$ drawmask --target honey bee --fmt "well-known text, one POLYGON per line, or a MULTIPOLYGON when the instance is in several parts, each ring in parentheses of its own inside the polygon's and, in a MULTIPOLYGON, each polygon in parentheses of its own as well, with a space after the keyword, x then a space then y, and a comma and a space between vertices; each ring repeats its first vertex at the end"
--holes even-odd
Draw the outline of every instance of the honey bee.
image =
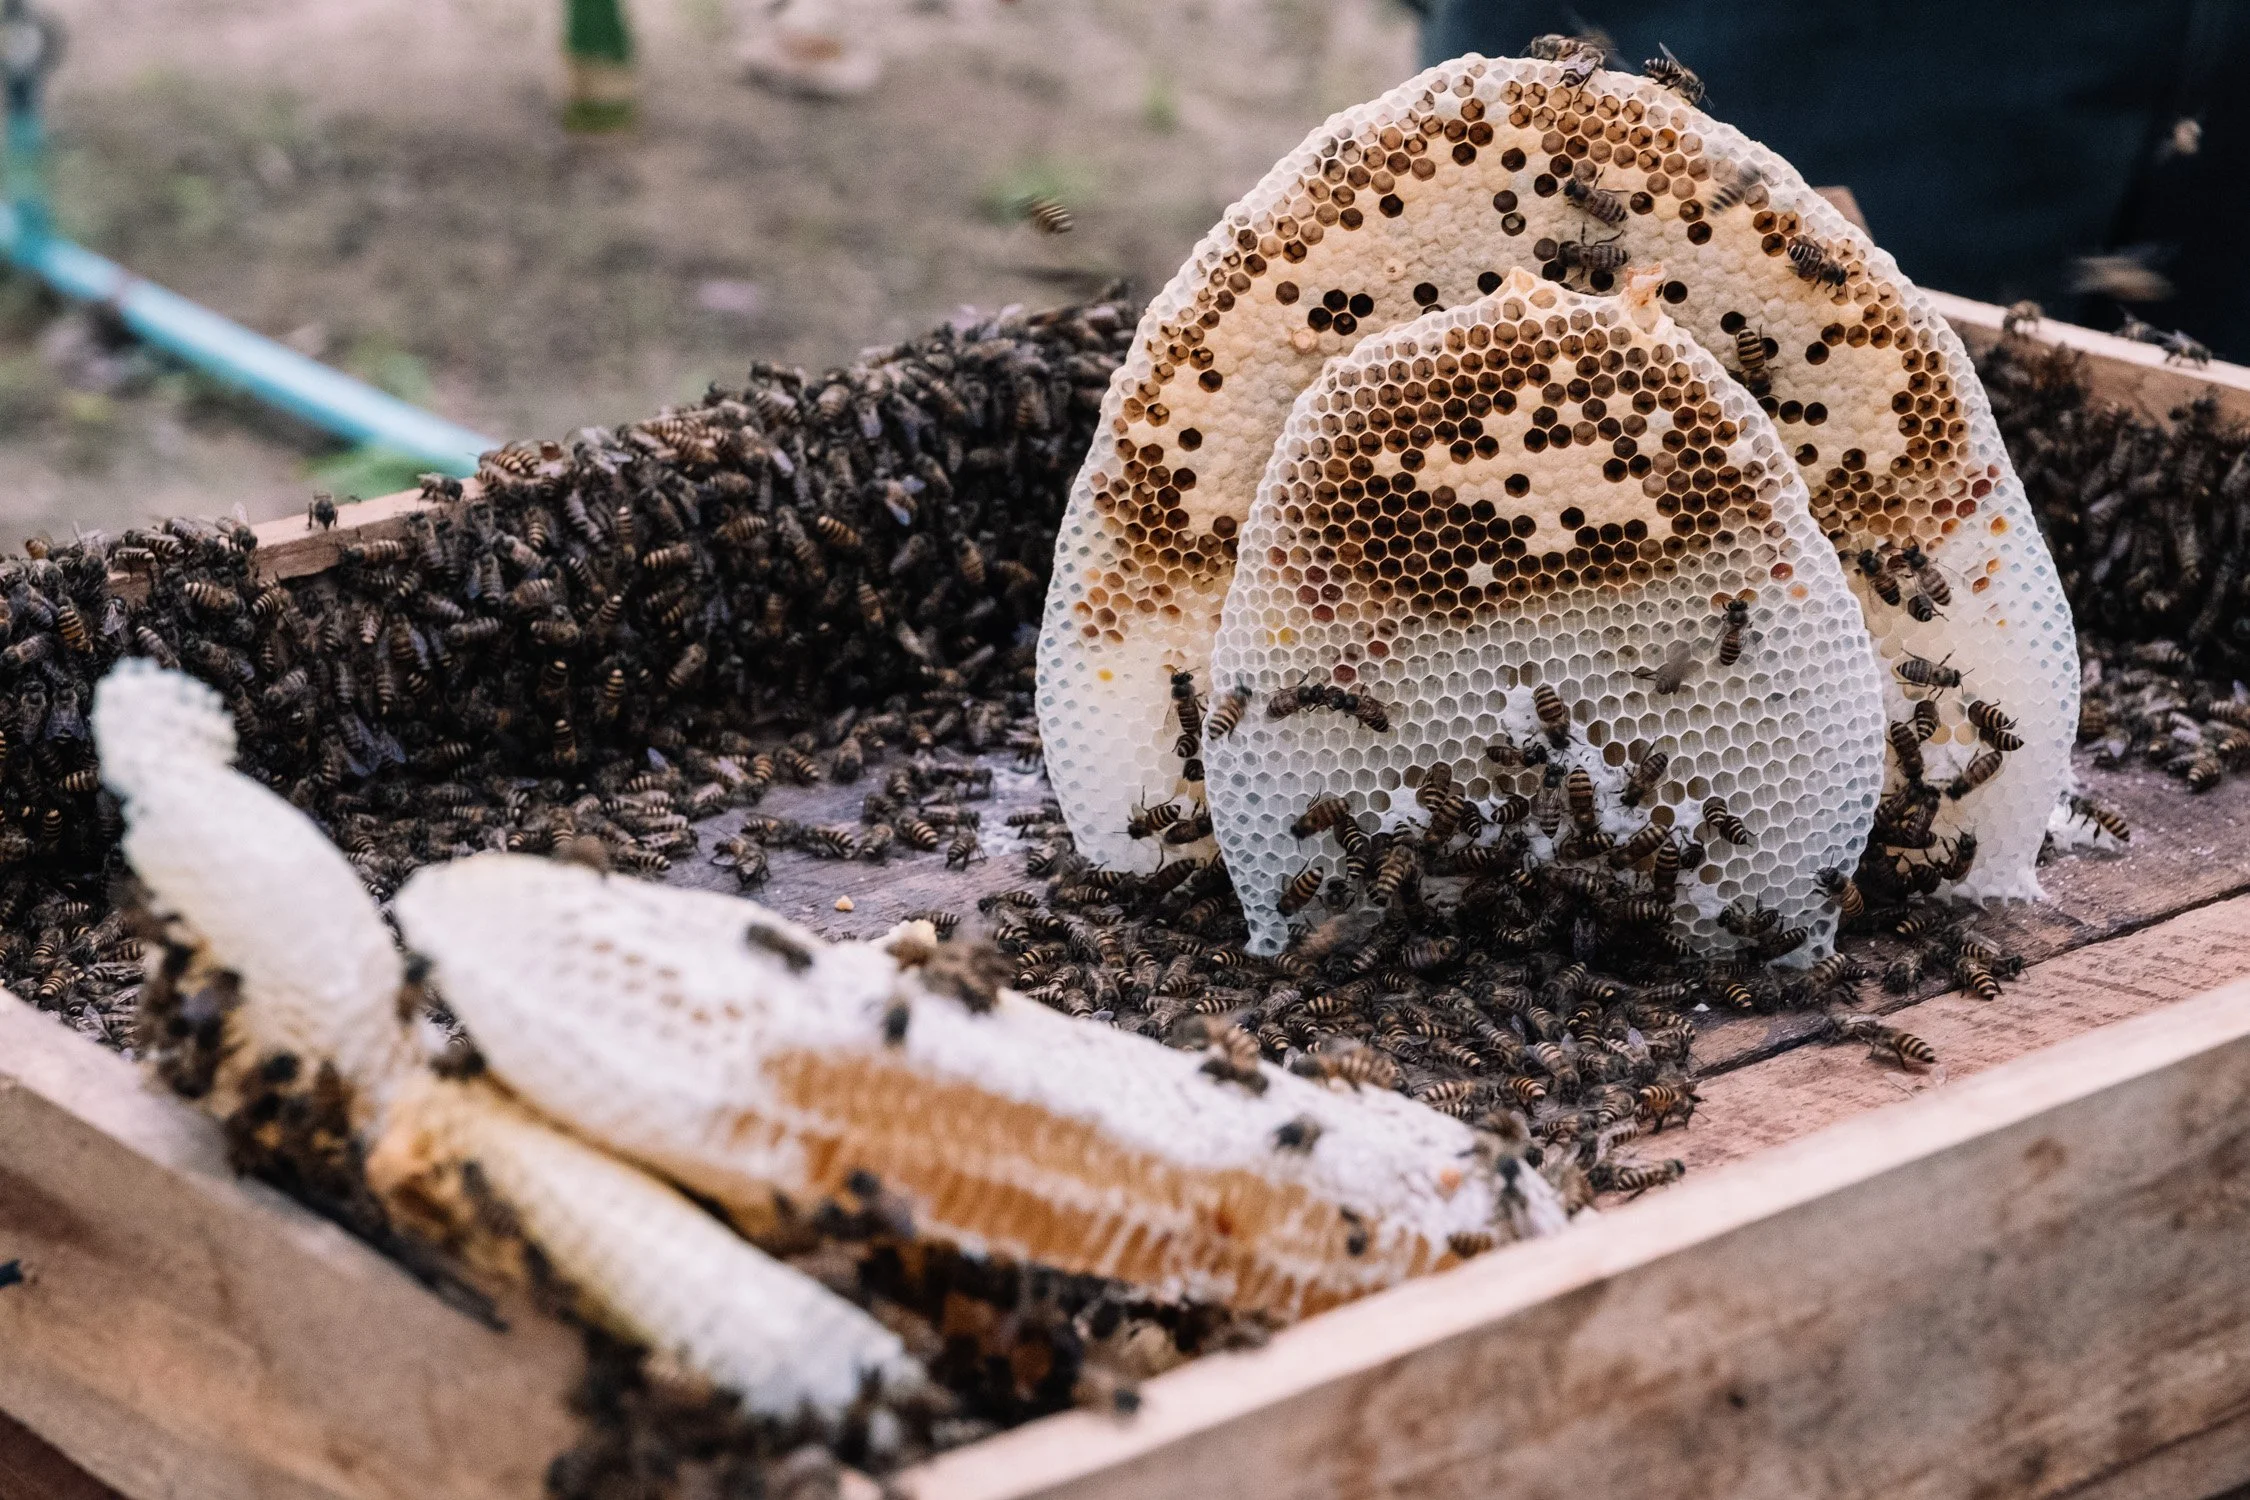
POLYGON ((1959 686, 1962 680, 1961 673, 1944 662, 1933 663, 1921 657, 1909 654, 1901 658, 1895 670, 1901 680, 1911 685, 1943 690, 1959 686))
POLYGON ((1440 761, 1426 770, 1416 791, 1416 800, 1430 815, 1428 835, 1434 842, 1443 843, 1451 839, 1458 829, 1467 805, 1462 789, 1453 782, 1449 766, 1440 761))
POLYGON ((1924 699, 1914 703, 1911 722, 1917 738, 1925 743, 1932 738, 1940 726, 1940 712, 1934 700, 1924 699))
POLYGON ((1540 724, 1552 745, 1559 749, 1568 747, 1570 720, 1569 709, 1554 688, 1544 683, 1534 687, 1533 698, 1535 711, 1540 724))
POLYGON ((1597 1191, 1617 1192, 1636 1197, 1650 1190, 1671 1184, 1685 1175, 1685 1163, 1677 1159, 1657 1163, 1637 1164, 1599 1163, 1588 1174, 1589 1184, 1597 1191))
POLYGON ((1597 818, 1594 787, 1590 774, 1582 768, 1573 768, 1567 774, 1565 780, 1565 795, 1569 816, 1581 832, 1590 831, 1595 827, 1597 818))
POLYGON ((1837 906, 1841 919, 1847 922, 1859 920, 1865 913, 1864 897, 1854 879, 1841 869, 1830 867, 1816 872, 1815 883, 1837 906))
POLYGON ((1937 568, 1917 546, 1910 543, 1895 556, 1894 566, 1912 574, 1921 593, 1929 598, 1939 608, 1950 605, 1952 597, 1950 587, 1941 570, 1937 568))
POLYGON ((1536 39, 1530 44, 1529 55, 1559 64, 1560 83, 1566 88, 1580 88, 1608 59, 1608 47, 1605 39, 1598 36, 1586 36, 1549 34, 1536 39))
POLYGON ((1734 331, 1736 361, 1740 383, 1755 397, 1762 399, 1771 394, 1771 377, 1768 362, 1769 357, 1764 336, 1745 324, 1734 331))
POLYGON ((1712 796, 1705 801, 1702 810, 1704 822, 1723 840, 1737 846, 1748 846, 1752 842, 1749 829, 1728 809, 1722 797, 1712 796))
POLYGON ((1139 839, 1160 833, 1176 824, 1184 812, 1175 802, 1166 802, 1157 805, 1136 807, 1129 816, 1126 829, 1129 837, 1139 839))
POLYGON ((1749 619, 1749 606, 1748 601, 1739 598, 1728 601, 1724 609, 1717 658, 1720 666, 1732 666, 1742 655, 1749 619))
POLYGON ((1619 799, 1625 807, 1635 807, 1659 786, 1669 763, 1668 752, 1650 748, 1633 766, 1619 799))
POLYGON ((1649 871, 1652 895, 1669 902, 1674 898, 1682 860, 1681 852, 1677 844, 1668 839, 1653 852, 1649 871))
POLYGON ((1323 1133, 1322 1125, 1309 1115, 1298 1115, 1275 1129, 1272 1137, 1275 1150, 1309 1154, 1323 1133))
POLYGON ((1923 961, 1919 955, 1909 955, 1891 963, 1885 971, 1883 982, 1886 989, 1894 993, 1911 994, 1917 990, 1923 977, 1923 961))
POLYGON ((1366 1086, 1388 1089, 1395 1087, 1399 1077, 1398 1065, 1382 1053, 1364 1044, 1331 1038, 1325 1051, 1301 1055, 1299 1062, 1300 1069, 1323 1081, 1344 1083, 1355 1089, 1366 1086))
POLYGON ((1956 838, 1948 852, 1947 859, 1938 867, 1943 881, 1957 883, 1965 879, 1973 867, 1978 851, 1977 836, 1973 830, 1963 830, 1956 838))
POLYGON ((1609 860, 1613 867, 1624 868, 1652 855, 1660 847, 1669 843, 1669 830, 1651 820, 1610 853, 1609 860))
POLYGON ((1996 705, 1980 699, 1970 701, 1965 710, 1966 716, 1988 745, 2001 752, 2011 752, 2022 748, 2023 740, 2016 734, 2013 720, 1996 705))
POLYGON ((1903 594, 1899 584, 1879 552, 1872 548, 1862 548, 1857 555, 1856 564, 1861 574, 1868 584, 1885 603, 1895 608, 1903 603, 1903 594))
POLYGON ((1901 1029, 1889 1026, 1869 1014, 1833 1018, 1830 1031, 1837 1039, 1863 1041, 1870 1045, 1870 1057, 1880 1057, 1887 1053, 1902 1066, 1910 1068, 1934 1067, 1938 1060, 1935 1050, 1924 1040, 1901 1029))
POLYGON ((1166 843, 1175 846, 1195 843, 1212 835, 1213 823, 1207 808, 1199 806, 1190 814, 1175 822, 1165 830, 1162 836, 1166 843))
POLYGON ((1212 704, 1205 719, 1205 732, 1207 736, 1222 738, 1229 736, 1238 724, 1249 704, 1252 694, 1246 686, 1238 684, 1229 689, 1212 704))
POLYGON ((1043 195, 1029 195, 1018 203, 1019 213, 1035 230, 1044 235, 1057 236, 1070 233, 1076 224, 1072 212, 1054 197, 1043 195))
POLYGON ((1997 749, 1988 749, 1975 757, 1947 787, 1946 794, 1950 799, 1959 800, 1997 775, 2002 768, 2004 753, 1997 749))
POLYGON ((1707 205, 1711 214, 1723 213, 1740 203, 1762 183, 1762 173, 1754 165, 1743 163, 1735 166, 1731 176, 1710 195, 1707 205))
POLYGON ((1669 47, 1659 42, 1661 56, 1644 61, 1643 74, 1653 82, 1676 93, 1684 102, 1692 106, 1700 106, 1706 95, 1706 88, 1700 77, 1677 58, 1669 47))
POLYGON ((1961 986, 1981 1000, 1991 1001, 1999 999, 2001 990, 1998 978, 1982 960, 1964 955, 1955 962, 1955 975, 1961 986))
POLYGON ((1926 768, 1922 750, 1924 738, 1911 720, 1890 721, 1887 726, 1887 736, 1903 777, 1910 783, 1919 783, 1924 779, 1926 768))
POLYGON ((964 826, 957 831, 946 850, 946 864, 949 869, 966 869, 972 861, 982 857, 981 842, 978 830, 972 826, 964 826))
POLYGON ((2067 802, 2073 815, 2091 824, 2120 843, 2130 842, 2131 832, 2129 823, 2123 816, 2083 795, 2071 794, 2067 802))
POLYGON ((1778 926, 1781 916, 1778 910, 1760 905, 1747 896, 1722 908, 1718 918, 1723 928, 1738 937, 1755 938, 1771 932, 1778 926))
POLYGON ((1290 717, 1301 711, 1320 706, 1324 699, 1323 688, 1314 684, 1301 684, 1282 688, 1269 697, 1267 704, 1268 719, 1278 720, 1290 717))
POLYGON ((1917 592, 1907 597, 1906 608, 1911 618, 1922 623, 1928 623, 1936 618, 1939 612, 1937 606, 1927 594, 1917 592))
POLYGON ((1598 169, 1591 161, 1582 159, 1573 173, 1562 185, 1564 197, 1594 220, 1612 228, 1622 225, 1628 216, 1629 211, 1625 199, 1618 193, 1597 186, 1598 169))
POLYGON ((1532 815, 1543 834, 1550 838, 1554 837, 1560 826, 1565 811, 1563 791, 1566 778, 1565 770, 1561 765, 1550 763, 1546 768, 1542 786, 1532 804, 1532 815))
POLYGON ((1815 964, 1806 971, 1803 977, 1806 988, 1817 992, 1829 990, 1853 983, 1865 977, 1866 972, 1855 960, 1838 952, 1815 964))
POLYGON ((1418 872, 1418 862, 1412 848, 1400 844, 1385 853, 1368 888, 1369 898, 1378 905, 1389 906, 1418 872))
POLYGON ((1685 639, 1673 641, 1663 660, 1657 667, 1637 667, 1633 674, 1636 678, 1653 679, 1653 690, 1660 694, 1670 694, 1680 690, 1692 666, 1694 655, 1693 643, 1685 639))
POLYGON ((1184 739, 1200 742, 1203 726, 1201 705, 1196 693, 1192 672, 1175 671, 1170 674, 1170 691, 1175 711, 1184 739))
POLYGON ((1845 285, 1849 274, 1845 265, 1837 259, 1831 250, 1809 235, 1799 234, 1792 237, 1787 244, 1786 253, 1797 275, 1803 280, 1838 287, 1845 285))
POLYGON ((308 506, 307 513, 307 529, 329 530, 336 525, 338 518, 338 509, 332 496, 324 492, 316 492, 308 506))
POLYGON ((1292 826, 1292 835, 1301 839, 1336 826, 1350 819, 1349 805, 1343 797, 1333 794, 1324 794, 1314 799, 1292 826))
POLYGON ((1287 883, 1278 902, 1278 911, 1283 917, 1292 916, 1309 904, 1318 893, 1323 880, 1322 869, 1316 864, 1308 864, 1287 883))

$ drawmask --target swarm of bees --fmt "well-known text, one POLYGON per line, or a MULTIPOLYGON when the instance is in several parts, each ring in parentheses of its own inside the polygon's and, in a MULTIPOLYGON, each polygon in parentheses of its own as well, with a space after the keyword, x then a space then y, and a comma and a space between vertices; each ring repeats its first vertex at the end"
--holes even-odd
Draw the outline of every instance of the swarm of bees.
MULTIPOLYGON (((2250 580, 2250 431, 2226 418, 2213 400, 2190 401, 2159 424, 2136 410, 2091 399, 2074 355, 2005 336, 1980 366, 2004 437, 2048 538, 2080 628, 2082 683, 2080 744, 2092 746, 2098 765, 2144 764, 2164 770, 2192 792, 2205 792, 2250 764, 2250 711, 2235 683, 2250 676, 2250 580)), ((2107 841, 2122 841, 2123 822, 2115 814, 2087 802, 2078 815, 2107 841)))
MULTIPOLYGON (((934 769, 939 746, 1037 755, 1026 626, 1037 622, 1067 483, 1133 328, 1132 308, 1110 301, 949 327, 820 376, 765 365, 688 409, 563 443, 519 443, 485 455, 474 492, 434 475, 423 486, 433 505, 396 533, 345 540, 337 567, 302 581, 263 581, 248 526, 184 521, 53 547, 0 563, 0 918, 0 978, 98 1036, 128 1042, 132 941, 104 922, 118 823, 102 799, 85 717, 93 682, 126 654, 183 668, 220 689, 234 713, 246 767, 320 820, 380 897, 422 864, 490 847, 558 853, 622 873, 654 875, 697 847, 699 822, 756 802, 774 782, 856 782, 892 752, 912 758, 911 787, 857 826, 745 832, 718 852, 746 887, 763 878, 770 846, 864 860, 940 842, 957 865, 979 858, 969 784, 934 769)), ((335 507, 314 502, 306 526, 335 525, 335 507)))

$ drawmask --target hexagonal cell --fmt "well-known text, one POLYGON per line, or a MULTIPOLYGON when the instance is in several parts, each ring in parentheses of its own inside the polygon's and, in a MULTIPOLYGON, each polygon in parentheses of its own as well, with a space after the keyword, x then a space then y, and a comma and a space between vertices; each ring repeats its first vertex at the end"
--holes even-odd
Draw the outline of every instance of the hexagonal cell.
MULTIPOLYGON (((1959 341, 1894 265, 1771 153, 1643 80, 1605 72, 1565 85, 1554 63, 1465 59, 1438 67, 1321 126, 1226 215, 1147 312, 1132 357, 1113 385, 1061 534, 1041 653, 1041 716, 1051 773, 1084 850, 1103 860, 1130 860, 1122 812, 1176 774, 1167 669, 1202 671, 1240 541, 1239 526, 1294 397, 1329 357, 1437 306, 1457 306, 1492 291, 1513 266, 1602 291, 1619 280, 1587 254, 1665 268, 1662 305, 1697 338, 1732 361, 1715 373, 1613 341, 1593 313, 1529 316, 1457 352, 1415 342, 1306 410, 1354 444, 1288 476, 1305 517, 1360 464, 1508 457, 1482 542, 1402 536, 1392 581, 1403 596, 1460 609, 1461 573, 1505 562, 1500 610, 1531 608, 1510 623, 1531 640, 1543 629, 1532 597, 1589 585, 1672 582, 1699 554, 1736 545, 1772 497, 1726 474, 1727 414, 1712 401, 1750 377, 1813 498, 1815 524, 1838 539, 1867 622, 1892 661, 1949 659, 1970 689, 1940 702, 1950 725, 1970 695, 2006 704, 2027 742, 1998 776, 1942 811, 1940 833, 1975 825, 1985 850, 1968 883, 1979 894, 2023 895, 2075 719, 2075 644, 2057 583, 1959 341), (1642 540, 1559 532, 1541 493, 1557 463, 1583 457, 1615 465, 1656 504, 1642 540), (1614 230, 1553 183, 1549 133, 1627 209, 1614 230), (1433 152, 1390 183, 1395 158, 1378 138, 1428 139, 1473 125, 1490 137, 1474 152, 1433 152), (1539 420, 1472 435, 1451 402, 1504 401, 1539 420), (1662 429, 1650 417, 1686 406, 1694 419, 1662 429), (1754 377, 1742 352, 1755 346, 1765 363, 1754 377)), ((1713 589, 1792 588, 1770 547, 1752 547, 1701 578, 1713 589)), ((1381 495, 1329 510, 1372 522, 1381 495)), ((1891 711, 1904 715, 1911 690, 1893 683, 1891 711)))
MULTIPOLYGON (((1624 795, 1639 765, 1621 742, 1634 738, 1673 757, 1667 775, 1730 792, 1755 857, 1723 856, 1733 886, 1816 932, 1800 958, 1826 953, 1834 916, 1811 879, 1815 869, 1856 859, 1883 770, 1882 688, 1841 569, 1811 522, 1809 506, 1769 421, 1652 299, 1593 300, 1515 273, 1481 303, 1425 316, 1402 334, 1371 339, 1319 381, 1282 432, 1273 474, 1334 464, 1340 438, 1321 427, 1317 399, 1351 373, 1395 365, 1407 339, 1443 361, 1542 311, 1587 315, 1584 337, 1681 371, 1678 400, 1651 408, 1671 431, 1704 430, 1713 465, 1767 491, 1765 523, 1717 534, 1683 563, 1676 585, 1619 584, 1563 556, 1547 594, 1499 588, 1498 557, 1478 560, 1444 598, 1401 591, 1374 544, 1318 542, 1307 521, 1292 521, 1280 481, 1270 482, 1243 528, 1242 561, 1212 660, 1219 680, 1248 687, 1251 705, 1234 734, 1204 746, 1213 819, 1259 952, 1275 951, 1287 935, 1277 898, 1319 843, 1299 844, 1288 831, 1301 809, 1250 797, 1283 772, 1310 797, 1329 791, 1397 826, 1426 826, 1433 766, 1462 788, 1485 772, 1471 726, 1498 721, 1510 746, 1539 745, 1553 770, 1516 779, 1535 801, 1525 836, 1531 858, 1587 860, 1586 834, 1624 841, 1655 819, 1624 795), (1634 675, 1661 639, 1682 641, 1701 662, 1717 658, 1727 630, 1719 578, 1748 576, 1741 559, 1752 552, 1788 559, 1793 587, 1752 589, 1741 658, 1800 706, 1781 720, 1726 675, 1697 671, 1670 685, 1634 675), (1294 684, 1332 682, 1333 645, 1306 630, 1306 585, 1335 589, 1360 607, 1362 647, 1350 688, 1307 698, 1294 684), (1383 786, 1425 790, 1369 798, 1327 749, 1339 733, 1384 767, 1383 786), (1775 789, 1796 761, 1811 760, 1821 788, 1777 813, 1775 789), (1540 631, 1516 631, 1507 606, 1528 597, 1546 600, 1540 631), (1623 630, 1634 652, 1601 649, 1609 630, 1623 630)), ((1646 522, 1652 496, 1604 474, 1602 449, 1553 444, 1537 462, 1447 454, 1414 464, 1391 450, 1335 482, 1340 498, 1381 487, 1393 523, 1429 529, 1496 510, 1512 476, 1529 473, 1530 533, 1594 537, 1646 522)), ((1480 424, 1508 453, 1538 414, 1493 406, 1480 424)), ((1700 914, 1691 930, 1708 938, 1718 906, 1707 883, 1688 882, 1684 898, 1700 914)), ((1369 417, 1407 423, 1412 389, 1386 387, 1369 417)))

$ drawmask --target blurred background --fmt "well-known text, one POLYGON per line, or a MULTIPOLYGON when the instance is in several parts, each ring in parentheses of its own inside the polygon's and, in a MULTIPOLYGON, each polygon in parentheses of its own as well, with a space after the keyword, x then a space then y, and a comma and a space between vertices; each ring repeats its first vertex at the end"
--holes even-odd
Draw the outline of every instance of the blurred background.
MULTIPOLYGON (((507 440, 641 418, 763 360, 818 367, 934 326, 962 306, 1062 303, 1122 278, 1146 296, 1232 200, 1319 120, 1456 51, 1515 52, 1542 30, 1607 31, 1627 69, 1667 43, 1712 83, 1711 109, 1792 156, 1814 182, 1850 184, 1909 274, 1939 287, 2113 327, 2127 309, 2240 357, 2250 313, 2234 282, 2243 217, 2242 5, 2160 0, 2138 5, 1763 7, 1643 0, 1584 6, 1478 0, 630 0, 557 0, 39 0, 65 44, 42 89, 53 227, 141 276, 474 431, 507 440), (1073 231, 1043 236, 1023 222, 1034 199, 1066 211, 1073 231)), ((136 343, 102 310, 69 305, 24 274, 0 271, 0 540, 173 516, 299 513, 315 489, 366 497, 410 486, 420 464, 339 443, 136 343)))
MULTIPOLYGON (((41 0, 66 28, 66 52, 45 88, 55 228, 152 281, 472 428, 505 439, 643 418, 763 359, 815 368, 941 323, 961 305, 1056 304, 1125 277, 1144 293, 1161 283, 1230 201, 1326 114, 1379 92, 1415 70, 1415 18, 1391 0, 890 0, 798 12, 799 35, 763 0, 630 0, 638 120, 607 134, 566 131, 565 0, 41 0), (829 80, 772 66, 776 39, 820 64, 824 34, 880 64, 873 86, 841 98, 806 94, 829 80), (1040 194, 1068 206, 1074 231, 1046 237, 1021 223, 1021 200, 1040 194)), ((373 463, 139 349, 17 274, 0 276, 0 541, 243 507, 252 520, 302 511, 313 488, 367 496, 411 486, 414 465, 373 463)))

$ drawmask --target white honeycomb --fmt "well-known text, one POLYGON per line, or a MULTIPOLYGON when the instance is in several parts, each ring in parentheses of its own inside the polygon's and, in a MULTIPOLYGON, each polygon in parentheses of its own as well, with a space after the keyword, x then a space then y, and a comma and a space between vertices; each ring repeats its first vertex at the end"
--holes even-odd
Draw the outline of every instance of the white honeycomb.
MULTIPOLYGON (((1467 57, 1440 66, 1322 125, 1229 211, 1146 313, 1063 521, 1040 650, 1039 708, 1050 776, 1082 850, 1128 868, 1154 860, 1153 844, 1123 835, 1132 806, 1182 794, 1167 672, 1204 670, 1244 521, 1291 402, 1329 359, 1374 332, 1486 293, 1518 266, 1605 292, 1628 265, 1663 265, 1667 311, 1739 373, 1736 332, 1766 353, 1767 407, 1811 494, 1813 515, 1844 557, 1883 660, 1949 660, 1964 682, 1944 695, 1928 776, 1948 778, 1977 751, 1962 709, 1980 697, 2012 714, 2024 743, 1990 782, 1941 806, 1936 835, 1974 826, 1983 850, 1961 890, 1975 896, 2031 896, 2041 830, 2064 779, 2076 715, 2075 639, 2056 575, 1959 339, 1891 261, 1771 152, 1647 80, 1604 71, 1571 88, 1560 64, 1467 57), (1913 620, 1918 581, 1890 565, 1917 544, 1951 599, 1913 620), (1896 607, 1849 566, 1864 549, 1879 550, 1884 588, 1903 578, 1896 607), (1568 190, 1574 176, 1603 197, 1568 190)), ((1439 405, 1416 423, 1457 442, 1461 414, 1439 405)))
POLYGON ((328 1064, 351 1089, 353 1124, 366 1150, 370 1183, 403 1221, 442 1209, 470 1255, 503 1264, 517 1246, 488 1243, 490 1216, 458 1193, 460 1169, 469 1162, 595 1314, 698 1374, 739 1391, 754 1410, 790 1418, 806 1407, 834 1416, 860 1396, 864 1379, 919 1380, 898 1339, 856 1306, 735 1236, 675 1190, 523 1111, 487 1082, 444 1084, 422 1069, 397 1012, 403 965, 379 913, 345 858, 304 814, 233 768, 233 723, 215 691, 191 678, 128 659, 97 686, 92 719, 104 780, 124 803, 126 859, 198 966, 236 974, 241 1002, 226 1016, 226 1059, 206 1106, 224 1119, 240 1104, 240 1084, 278 1053, 295 1058, 306 1081, 328 1064))
POLYGON ((1268 1067, 1253 1088, 1207 1075, 1198 1056, 1004 993, 983 1013, 925 984, 933 969, 901 969, 901 942, 830 944, 746 899, 625 881, 527 856, 488 854, 419 872, 396 898, 401 927, 500 1080, 534 1107, 716 1203, 752 1229, 774 1217, 778 1196, 802 1205, 840 1194, 853 1171, 868 1170, 913 1205, 918 1225, 933 1234, 1068 1272, 1113 1276, 1164 1294, 1206 1297, 1286 1317, 1297 1317, 1450 1263, 1455 1235, 1501 1237, 1560 1226, 1560 1207, 1544 1179, 1481 1159, 1470 1127, 1390 1091, 1336 1092, 1268 1067), (1275 1132, 1301 1115, 1324 1127, 1311 1151, 1280 1150, 1275 1132))
POLYGON ((306 814, 231 767, 235 744, 232 719, 215 691, 193 678, 132 658, 115 667, 96 687, 91 720, 104 781, 124 804, 124 856, 149 893, 151 906, 240 979, 240 1004, 226 1019, 228 1051, 219 1079, 222 1111, 240 1070, 256 1067, 274 1053, 290 1053, 309 1065, 327 1058, 366 1092, 378 1092, 409 1060, 393 1011, 402 976, 400 960, 381 916, 350 864, 306 814))
MULTIPOLYGON (((587 1294, 590 1314, 665 1357, 673 1366, 737 1392, 750 1410, 793 1418, 806 1405, 831 1416, 852 1406, 871 1379, 894 1390, 912 1388, 924 1378, 897 1336, 857 1306, 746 1242, 708 1212, 652 1176, 543 1121, 484 1079, 454 1084, 420 1073, 403 1088, 367 1158, 369 1181, 389 1202, 442 1213, 449 1229, 474 1235, 490 1220, 489 1207, 461 1189, 460 1166, 475 1163, 485 1191, 497 1196, 564 1283, 587 1294)), ((509 1246, 471 1246, 504 1267, 509 1246)))
MULTIPOLYGON (((1882 687, 1856 605, 1769 419, 1645 294, 1618 298, 1579 295, 1515 270, 1492 296, 1366 340, 1331 364, 1295 405, 1253 508, 1210 670, 1222 693, 1243 686, 1254 694, 1237 730, 1206 745, 1215 829, 1260 952, 1278 952, 1288 931, 1278 897, 1306 864, 1341 870, 1337 840, 1290 830, 1315 796, 1341 794, 1365 829, 1428 821, 1411 790, 1436 763, 1482 807, 1511 792, 1536 801, 1545 770, 1503 770, 1484 754, 1497 739, 1548 746, 1553 763, 1591 774, 1601 828, 1621 843, 1649 824, 1703 839, 1709 858, 1676 886, 1675 919, 1716 946, 1721 908, 1747 899, 1811 931, 1799 962, 1830 951, 1835 913, 1813 878, 1825 866, 1851 867, 1866 839, 1883 773, 1882 687), (1391 451, 1384 441, 1423 406, 1481 396, 1464 440, 1391 451), (1335 684, 1383 704, 1387 730, 1325 707, 1271 716, 1275 693, 1302 683, 1335 684), (1661 782, 1633 808, 1620 797, 1633 765, 1652 750, 1670 757, 1661 782), (1537 718, 1534 689, 1544 685, 1570 710, 1565 746, 1554 746, 1537 718), (1699 826, 1714 795, 1749 829, 1747 846, 1699 826), (1749 604, 1737 659, 1724 663, 1728 601, 1749 604), (1498 385, 1499 370, 1524 370, 1524 400, 1498 385), (1540 382, 1576 370, 1577 396, 1540 382), (1657 675, 1684 662, 1676 690, 1657 675)), ((1535 857, 1554 858, 1556 841, 1531 821, 1535 857)))

